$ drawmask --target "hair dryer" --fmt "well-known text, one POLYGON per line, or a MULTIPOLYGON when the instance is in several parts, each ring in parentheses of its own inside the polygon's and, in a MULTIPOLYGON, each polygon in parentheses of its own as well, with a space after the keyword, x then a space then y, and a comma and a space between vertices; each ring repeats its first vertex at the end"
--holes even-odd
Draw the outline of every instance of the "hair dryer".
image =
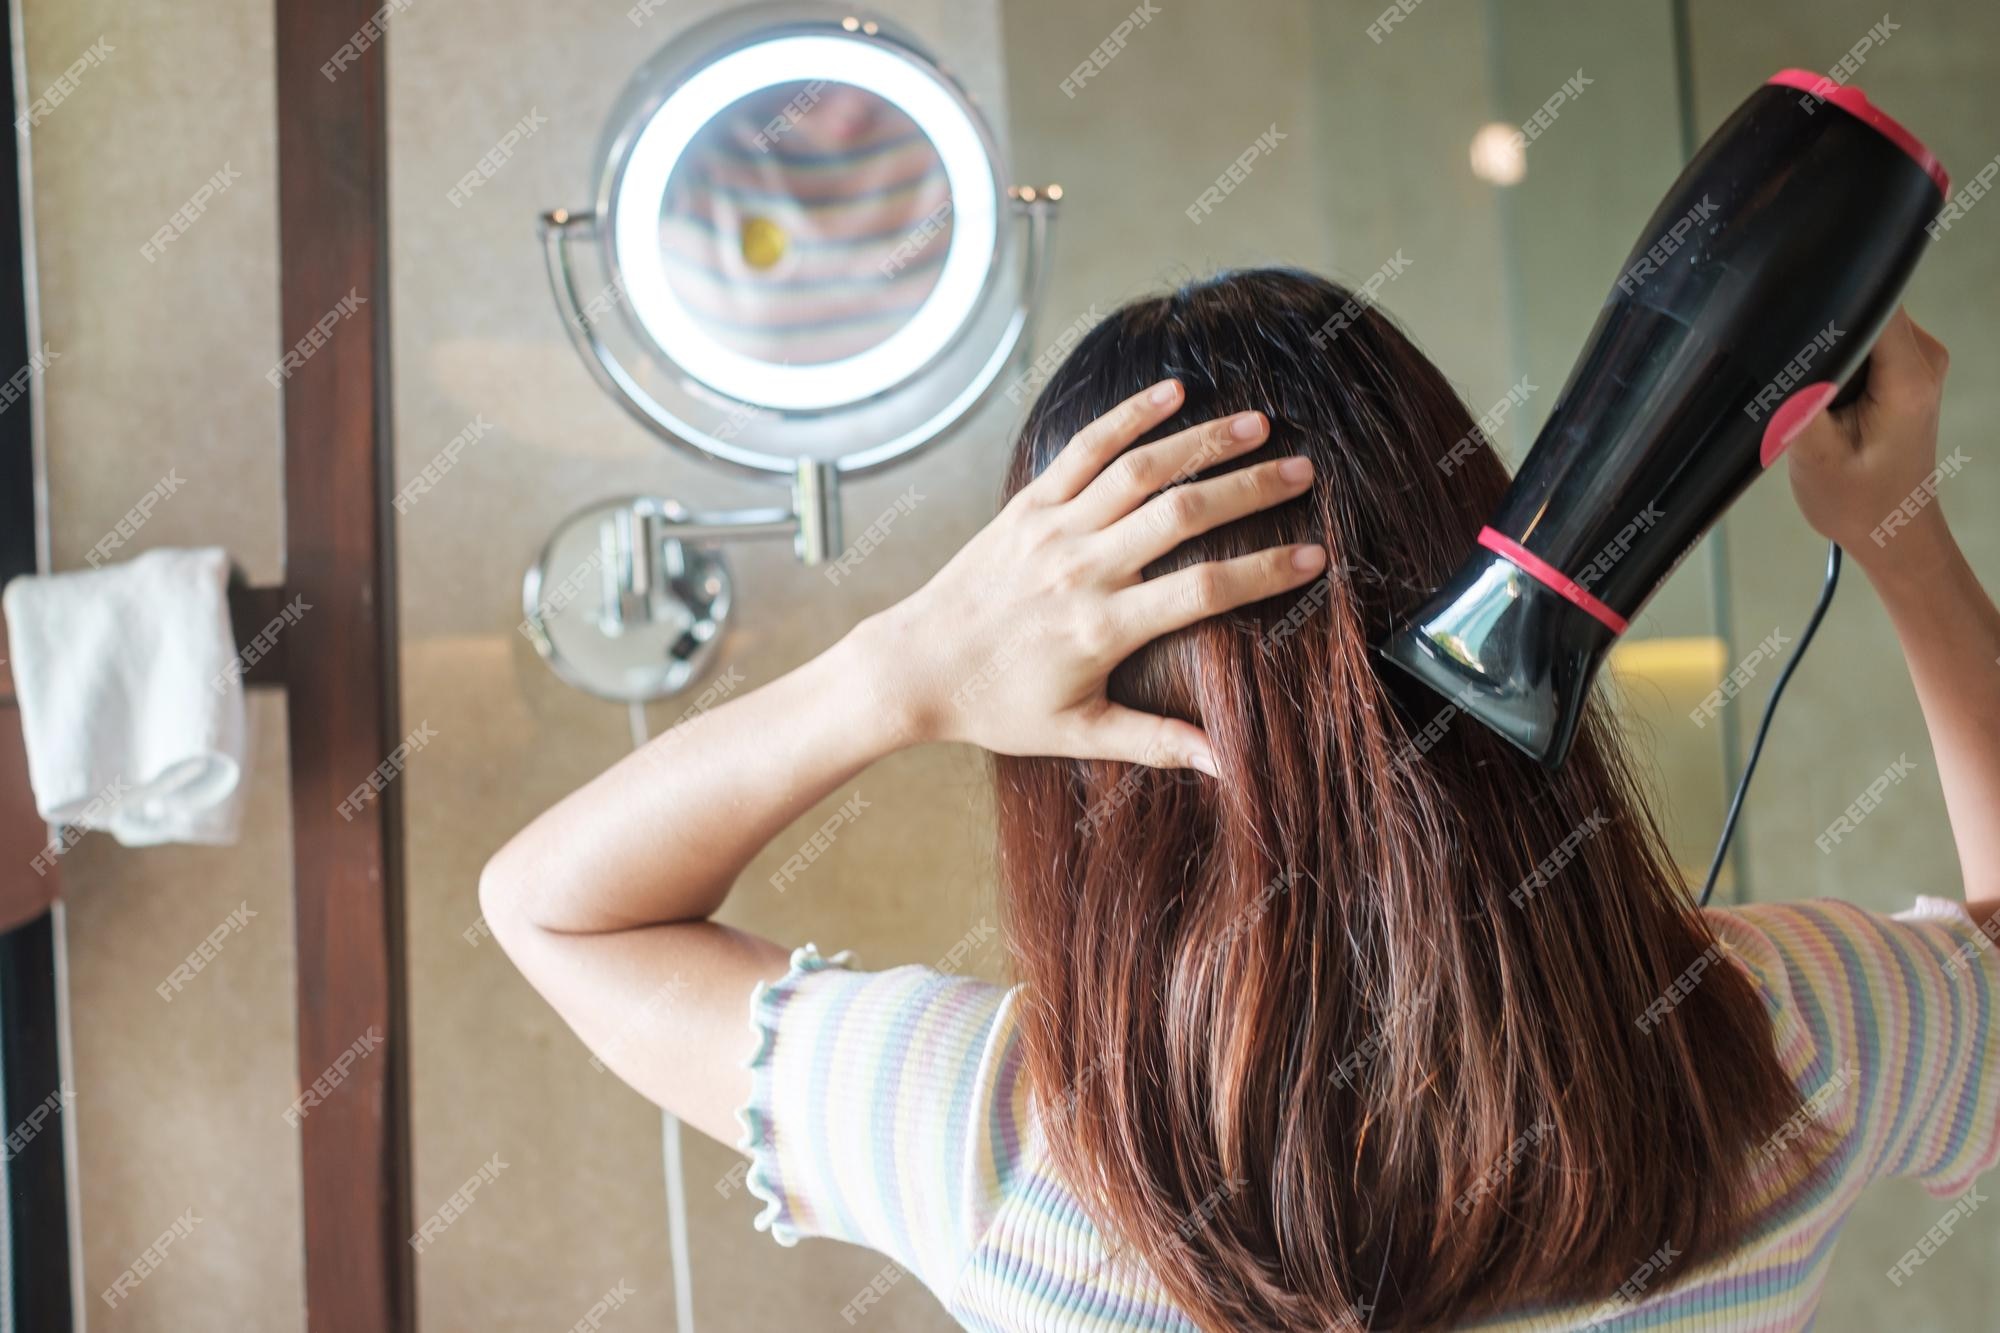
POLYGON ((1739 107, 1691 160, 1640 235, 1550 416, 1467 562, 1380 649, 1384 657, 1551 769, 1563 763, 1597 669, 1627 624, 1706 531, 1850 377, 1858 392, 1867 351, 1889 316, 1928 239, 1926 226, 1949 191, 1948 176, 1921 143, 1855 89, 1802 70, 1776 74, 1739 107))

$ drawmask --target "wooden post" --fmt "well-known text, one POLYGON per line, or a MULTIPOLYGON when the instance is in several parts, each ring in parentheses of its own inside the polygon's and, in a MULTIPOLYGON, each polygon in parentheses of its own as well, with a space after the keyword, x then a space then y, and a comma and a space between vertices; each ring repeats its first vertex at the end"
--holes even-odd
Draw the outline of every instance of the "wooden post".
POLYGON ((300 1110, 308 1329, 407 1333, 415 1323, 409 1175, 407 1043, 403 978, 400 785, 394 782, 359 803, 342 804, 400 744, 391 490, 385 65, 379 0, 276 0, 276 50, 282 339, 271 375, 283 392, 287 592, 311 606, 285 633, 297 938, 299 1083, 303 1098, 318 1080, 326 1092, 300 1110))

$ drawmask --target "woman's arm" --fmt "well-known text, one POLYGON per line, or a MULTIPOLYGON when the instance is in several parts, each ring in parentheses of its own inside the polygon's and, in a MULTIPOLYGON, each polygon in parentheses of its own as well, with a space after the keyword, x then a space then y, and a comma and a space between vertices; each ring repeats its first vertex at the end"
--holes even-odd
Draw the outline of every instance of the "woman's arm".
POLYGON ((788 825, 896 748, 936 740, 967 741, 993 750, 1213 769, 1200 729, 1110 704, 1104 686, 1111 669, 1145 642, 1200 619, 1302 586, 1325 566, 1319 547, 1281 548, 1143 579, 1144 567, 1191 536, 1300 494, 1311 482, 1305 459, 1270 462, 1155 494, 1173 482, 1260 446, 1269 424, 1259 413, 1208 423, 1134 450, 1127 447, 1180 408, 1181 388, 1169 380, 1092 423, 919 593, 859 626, 832 649, 784 677, 662 735, 535 820, 489 861, 479 889, 489 925, 507 953, 602 1061, 646 1096, 725 1143, 749 1091, 748 995, 756 981, 782 974, 787 954, 775 944, 707 921, 750 860, 788 825))
POLYGON ((2000 912, 2000 613, 1941 521, 1921 554, 1914 548, 1904 559, 1883 565, 1863 563, 1896 628, 1932 741, 1970 912, 1983 923, 2000 912))
POLYGON ((1940 481, 1935 475, 1939 403, 1949 358, 1943 345, 1898 310, 1873 349, 1867 393, 1844 411, 1817 419, 1792 445, 1790 470, 1795 493, 1812 526, 1836 542, 1868 575, 1896 628, 1932 740, 1970 911, 1982 923, 2000 913, 2000 613, 1959 550, 1932 489, 1940 481))
POLYGON ((512 839, 488 862, 480 882, 481 904, 497 942, 600 1061, 640 1092, 712 1136, 733 1142, 732 1113, 748 1094, 748 996, 756 980, 783 974, 787 954, 772 942, 708 921, 747 862, 785 826, 902 740, 894 713, 868 706, 880 678, 868 648, 852 637, 768 685, 667 731, 555 805, 512 839))

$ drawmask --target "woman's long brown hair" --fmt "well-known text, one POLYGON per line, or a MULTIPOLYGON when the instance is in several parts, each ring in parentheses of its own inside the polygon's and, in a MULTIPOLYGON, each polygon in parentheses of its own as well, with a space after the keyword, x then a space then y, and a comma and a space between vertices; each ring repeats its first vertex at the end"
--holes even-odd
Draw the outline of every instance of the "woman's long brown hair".
POLYGON ((1753 1218, 1756 1147, 1798 1109, 1756 990, 1718 954, 1597 702, 1560 772, 1547 773, 1441 699, 1385 675, 1370 646, 1456 567, 1507 484, 1504 468, 1442 375, 1383 315, 1332 283, 1292 270, 1231 273, 1118 311, 1087 335, 1047 383, 1024 426, 1008 487, 1017 490, 1093 417, 1165 375, 1185 383, 1185 410, 1148 439, 1239 409, 1268 413, 1272 441, 1246 461, 1303 452, 1316 464, 1316 485, 1303 497, 1185 544, 1149 573, 1287 542, 1324 542, 1331 572, 1302 592, 1207 621, 1148 645, 1113 674, 1115 700, 1198 723, 1210 736, 1221 779, 1107 763, 1006 757, 996 760, 1002 882, 1027 1066, 1054 1161, 1116 1245, 1142 1256, 1187 1314, 1207 1329, 1435 1329, 1505 1310, 1610 1298, 1644 1266, 1648 1293, 1680 1280, 1740 1237, 1753 1218))

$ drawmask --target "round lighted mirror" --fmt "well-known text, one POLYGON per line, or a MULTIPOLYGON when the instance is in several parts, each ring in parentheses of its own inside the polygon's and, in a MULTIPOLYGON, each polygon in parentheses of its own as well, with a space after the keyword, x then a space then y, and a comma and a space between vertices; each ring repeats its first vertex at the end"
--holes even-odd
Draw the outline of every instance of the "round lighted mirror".
POLYGON ((794 474, 803 460, 854 474, 894 460, 939 437, 993 388, 1016 351, 1044 264, 1049 194, 1004 186, 993 135, 967 93, 910 38, 881 20, 815 9, 763 6, 734 11, 684 33, 637 72, 619 101, 603 146, 595 211, 547 215, 551 271, 574 338, 601 382, 663 439, 759 472, 794 474))

